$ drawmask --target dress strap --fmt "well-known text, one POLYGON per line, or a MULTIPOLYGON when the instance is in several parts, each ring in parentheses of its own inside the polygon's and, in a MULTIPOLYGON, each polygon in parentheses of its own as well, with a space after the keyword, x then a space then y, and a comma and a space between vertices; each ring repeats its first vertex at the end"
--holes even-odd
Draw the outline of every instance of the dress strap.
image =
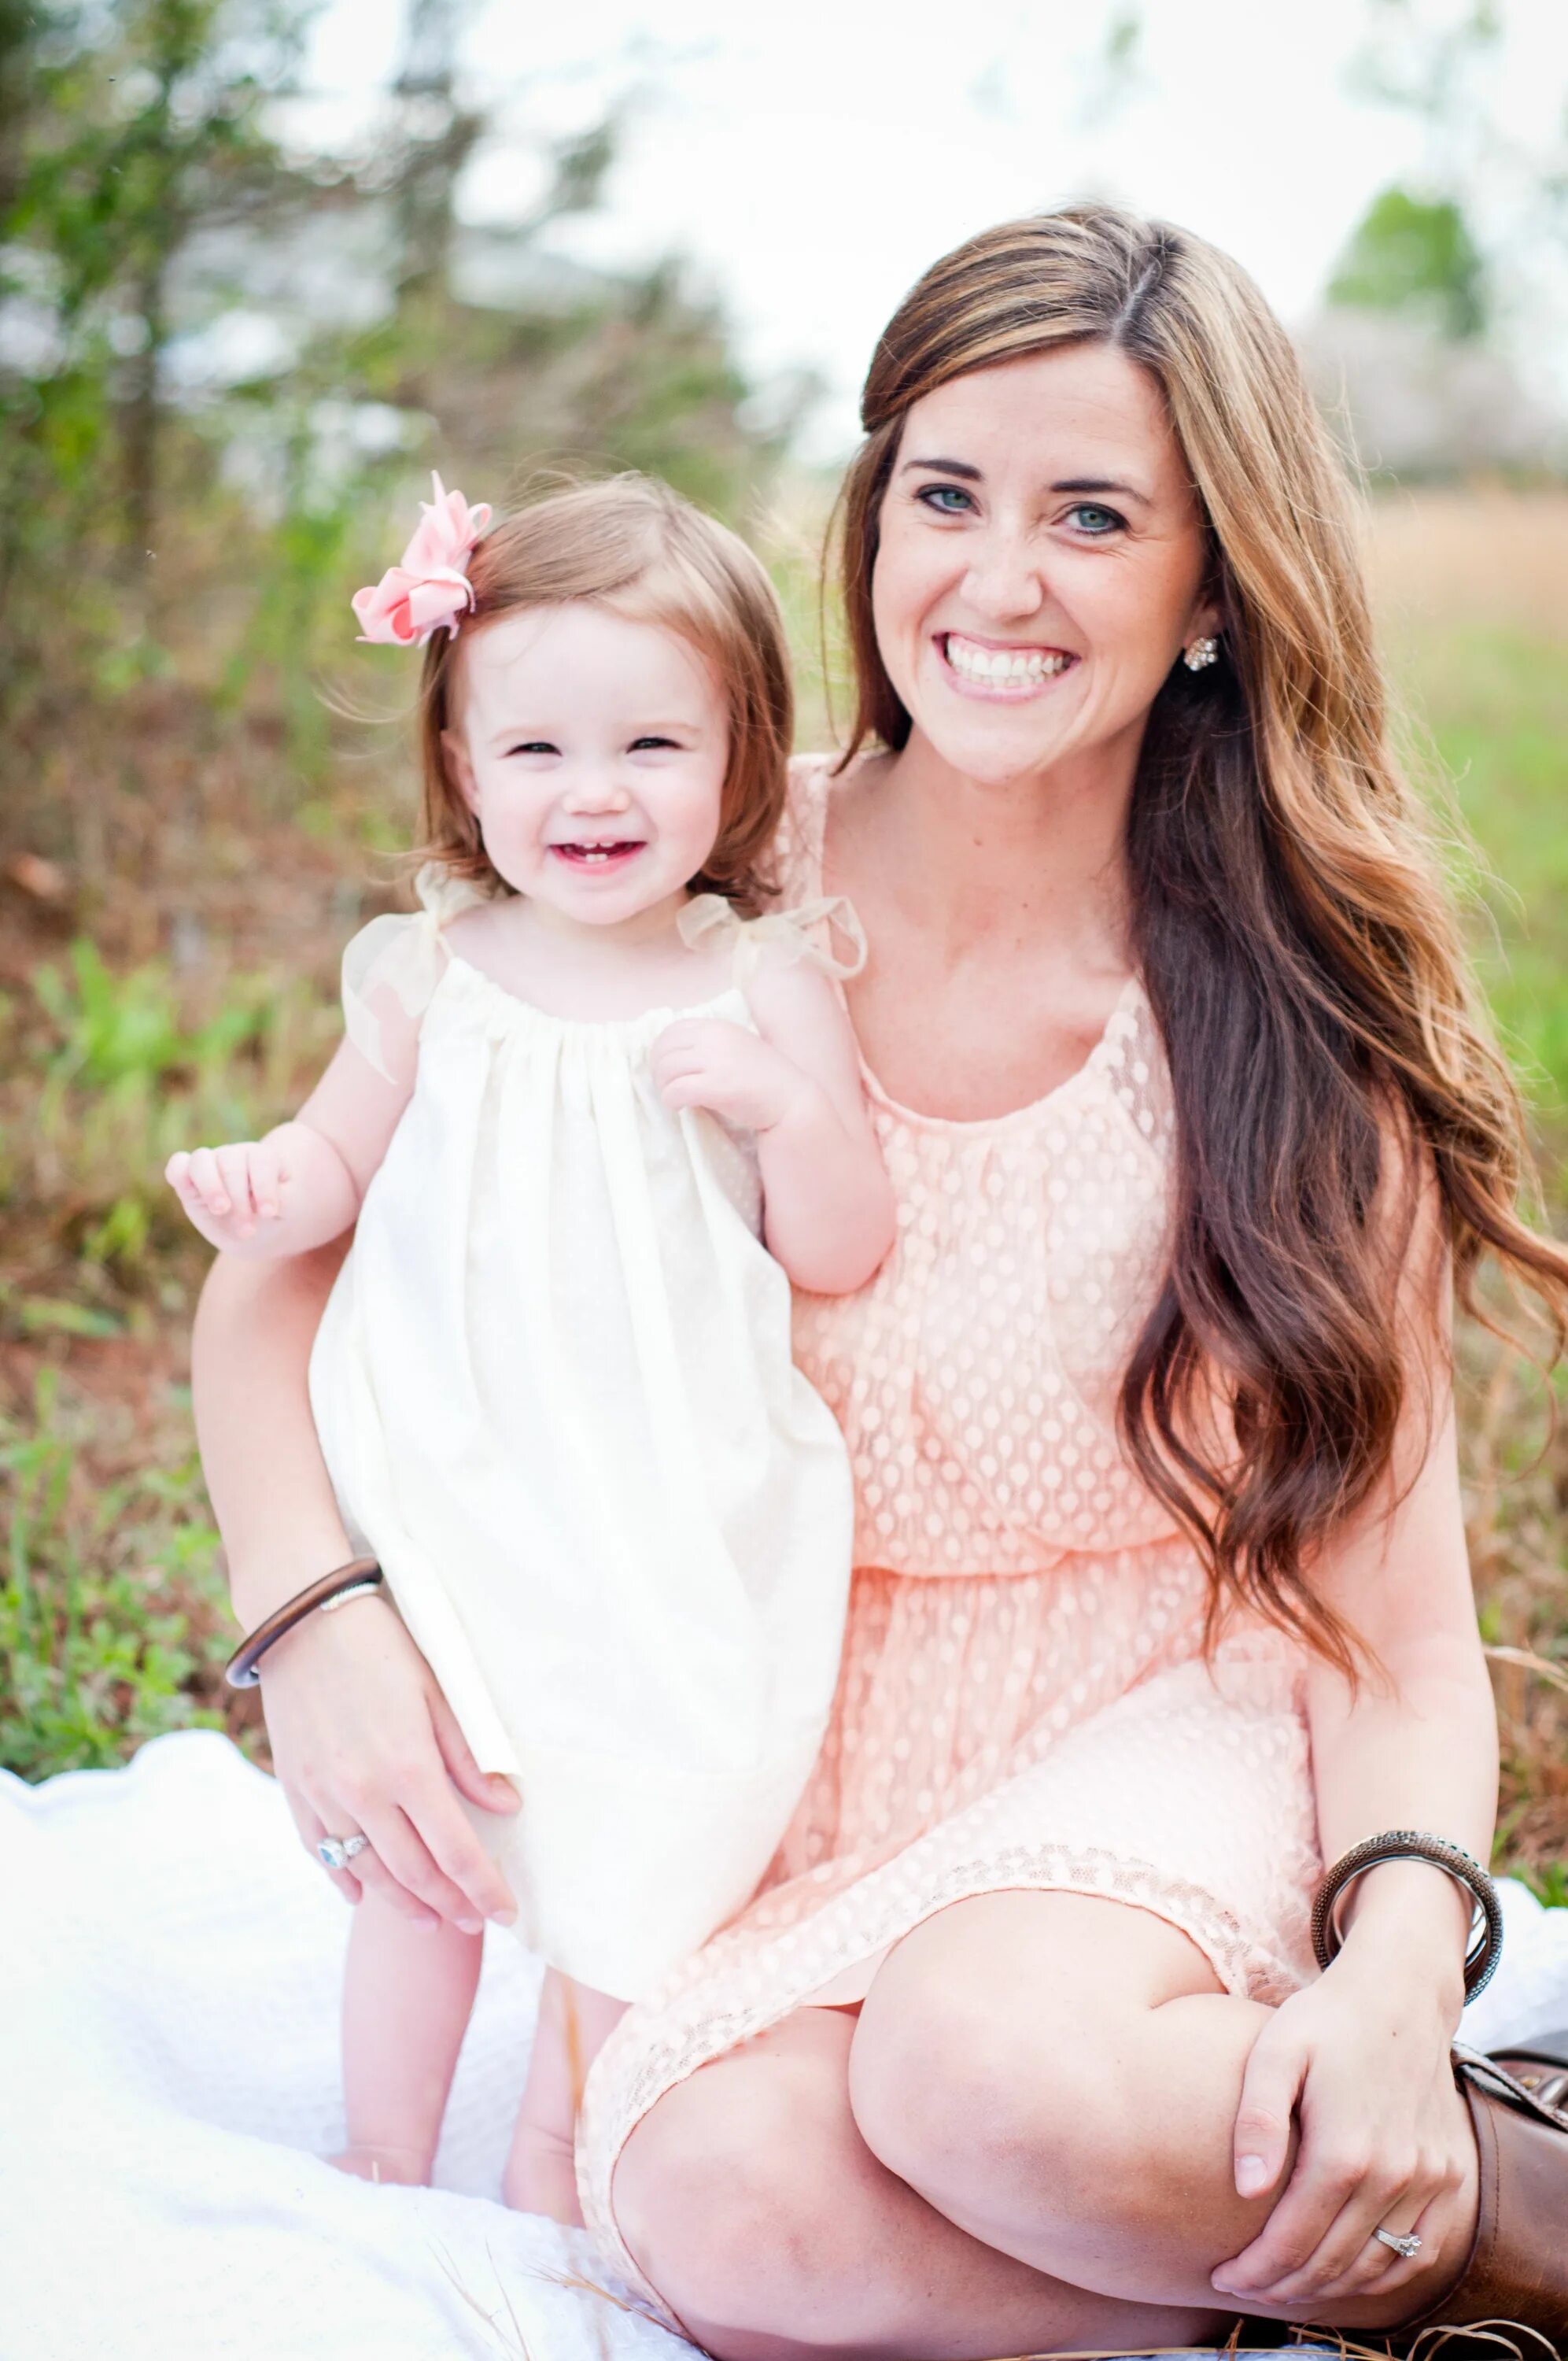
POLYGON ((679 914, 676 927, 689 949, 707 939, 730 943, 733 980, 742 987, 770 953, 786 963, 805 960, 836 981, 845 981, 860 973, 866 962, 867 946, 859 917, 845 896, 819 896, 790 907, 770 911, 756 918, 744 918, 725 896, 709 893, 694 897, 679 914), (834 947, 835 934, 849 948, 843 956, 834 947), (826 928, 826 941, 817 934, 826 928))
POLYGON ((345 946, 342 964, 342 994, 345 1029, 349 1040, 385 1080, 396 1079, 389 1064, 382 1021, 373 1003, 389 994, 406 1018, 417 1021, 428 1005, 447 961, 442 932, 462 910, 477 906, 489 898, 481 887, 455 877, 442 862, 428 862, 417 873, 414 888, 422 908, 413 915, 386 914, 368 922, 345 946))

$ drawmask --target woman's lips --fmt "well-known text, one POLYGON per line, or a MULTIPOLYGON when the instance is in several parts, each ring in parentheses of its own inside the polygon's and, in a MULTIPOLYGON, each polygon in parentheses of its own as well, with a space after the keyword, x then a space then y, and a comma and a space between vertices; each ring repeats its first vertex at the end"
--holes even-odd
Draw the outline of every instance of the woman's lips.
POLYGON ((1080 658, 1070 651, 1025 643, 992 645, 950 631, 934 635, 939 656, 951 685, 962 694, 1016 702, 1037 695, 1075 666, 1080 658))

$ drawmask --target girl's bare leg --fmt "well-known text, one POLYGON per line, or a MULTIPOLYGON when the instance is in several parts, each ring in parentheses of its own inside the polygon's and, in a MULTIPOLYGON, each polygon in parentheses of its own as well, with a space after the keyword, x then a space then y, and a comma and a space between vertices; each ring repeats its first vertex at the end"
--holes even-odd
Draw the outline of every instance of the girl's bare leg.
MULTIPOLYGON (((854 2121, 872 2151, 939 2212, 985 2245, 1069 2283, 1132 2301, 1214 2303, 1209 2274, 1260 2232, 1278 2191, 1242 2200, 1233 2179, 1233 2133, 1245 2061, 1266 2009, 1223 1993, 1207 1960, 1179 1930, 1145 1911, 1087 1895, 1013 1892, 979 1896, 936 1914, 894 1949, 874 1981, 857 2026, 848 2078, 854 2121)), ((1387 2290, 1310 2314, 1322 2324, 1348 2329, 1394 2327, 1444 2292, 1468 2251, 1478 2199, 1474 2169, 1466 2186, 1434 2206, 1422 2225, 1428 2251, 1387 2290)), ((1277 2311, 1255 2298, 1246 2309, 1299 2319, 1301 2307, 1277 2311)))
POLYGON ((574 2153, 577 2114, 588 2065, 628 2004, 577 1982, 551 1968, 543 1980, 533 2050, 501 2190, 506 2203, 518 2211, 544 2214, 557 2222, 582 2226, 576 2191, 574 2153))
POLYGON ((848 2078, 854 2019, 842 2010, 808 2007, 668 2092, 632 2133, 615 2173, 616 2217, 641 2268, 696 2340, 719 2361, 981 2361, 981 2356, 1092 2348, 1133 2355, 1224 2336, 1232 2320, 1210 2301, 1196 2306, 1125 2301, 1075 2289, 981 2243, 942 2216, 870 2152, 850 2114, 848 2078))
POLYGON ((444 2109, 480 1971, 483 1934, 467 1935, 444 1920, 423 1927, 368 1889, 354 1912, 345 1972, 343 2014, 344 2079, 348 2147, 331 2160, 344 2169, 374 2180, 423 2185, 430 2180, 444 2109))

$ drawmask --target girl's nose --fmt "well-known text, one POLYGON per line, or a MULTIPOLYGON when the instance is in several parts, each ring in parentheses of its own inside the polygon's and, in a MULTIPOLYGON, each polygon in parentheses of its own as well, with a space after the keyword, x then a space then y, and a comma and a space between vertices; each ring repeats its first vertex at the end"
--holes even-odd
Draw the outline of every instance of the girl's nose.
POLYGON ((570 809, 581 812, 621 813, 630 808, 632 797, 625 785, 611 773, 585 772, 573 779, 563 798, 570 809))

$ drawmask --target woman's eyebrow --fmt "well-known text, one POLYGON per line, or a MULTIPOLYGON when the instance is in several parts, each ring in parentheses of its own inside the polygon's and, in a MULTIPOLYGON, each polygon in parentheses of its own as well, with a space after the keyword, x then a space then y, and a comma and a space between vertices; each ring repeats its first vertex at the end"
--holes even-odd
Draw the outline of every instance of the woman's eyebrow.
POLYGON ((982 471, 972 465, 953 458, 952 457, 912 458, 904 463, 902 473, 911 468, 930 470, 952 475, 974 481, 982 480, 982 471))
POLYGON ((1148 495, 1130 484, 1112 479, 1080 478, 1056 481, 1049 488, 1052 492, 1088 495, 1113 494, 1132 499, 1146 506, 1150 504, 1148 495))

